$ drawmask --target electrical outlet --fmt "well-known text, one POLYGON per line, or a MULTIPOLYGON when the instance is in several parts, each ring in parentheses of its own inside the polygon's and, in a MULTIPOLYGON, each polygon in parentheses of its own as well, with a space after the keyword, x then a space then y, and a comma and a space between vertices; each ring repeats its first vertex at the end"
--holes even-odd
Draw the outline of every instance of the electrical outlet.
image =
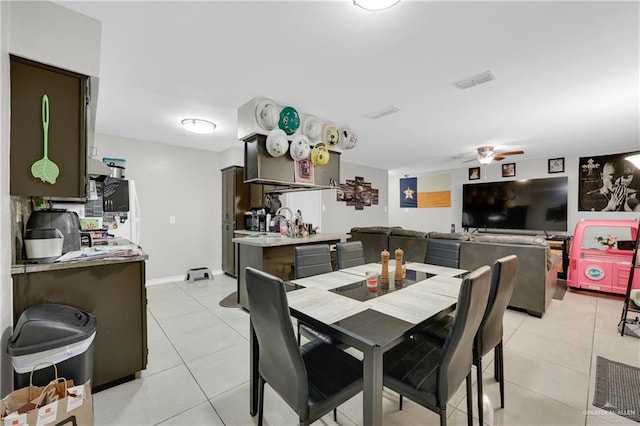
POLYGON ((175 224, 176 222, 176 217, 174 216, 170 216, 169 219, 169 223, 171 224, 175 224))

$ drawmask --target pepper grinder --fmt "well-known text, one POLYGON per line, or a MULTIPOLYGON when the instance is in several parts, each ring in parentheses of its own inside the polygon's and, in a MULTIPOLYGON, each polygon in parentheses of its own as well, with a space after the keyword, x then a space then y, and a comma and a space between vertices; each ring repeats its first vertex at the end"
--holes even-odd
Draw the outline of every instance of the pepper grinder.
POLYGON ((381 253, 382 270, 381 274, 380 279, 381 284, 385 284, 388 285, 389 283, 389 268, 388 270, 390 254, 385 248, 381 253))
POLYGON ((403 280, 403 257, 404 251, 400 248, 399 248, 395 250, 395 270, 394 281, 397 282, 402 282, 403 280))

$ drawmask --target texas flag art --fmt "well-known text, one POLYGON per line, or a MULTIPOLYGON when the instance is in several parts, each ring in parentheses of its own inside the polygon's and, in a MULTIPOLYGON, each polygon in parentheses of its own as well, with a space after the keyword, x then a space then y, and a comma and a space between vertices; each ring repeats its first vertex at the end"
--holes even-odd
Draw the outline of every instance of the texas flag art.
POLYGON ((435 175, 421 176, 410 178, 400 178, 400 208, 417 208, 451 207, 450 174, 444 174, 442 175, 435 175))

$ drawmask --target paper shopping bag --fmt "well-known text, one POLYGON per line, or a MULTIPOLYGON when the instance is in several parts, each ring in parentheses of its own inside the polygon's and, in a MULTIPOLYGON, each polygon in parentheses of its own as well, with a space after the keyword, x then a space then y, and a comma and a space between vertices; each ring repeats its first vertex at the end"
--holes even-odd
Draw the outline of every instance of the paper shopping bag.
POLYGON ((93 408, 90 381, 82 385, 72 386, 73 381, 65 381, 63 384, 53 381, 44 387, 36 387, 24 388, 13 392, 2 400, 2 420, 4 426, 45 426, 50 424, 55 425, 93 425, 93 408), (63 386, 64 391, 60 395, 60 385, 63 386), (34 395, 38 395, 33 399, 27 399, 34 395), (67 386, 70 382, 71 386, 67 386))

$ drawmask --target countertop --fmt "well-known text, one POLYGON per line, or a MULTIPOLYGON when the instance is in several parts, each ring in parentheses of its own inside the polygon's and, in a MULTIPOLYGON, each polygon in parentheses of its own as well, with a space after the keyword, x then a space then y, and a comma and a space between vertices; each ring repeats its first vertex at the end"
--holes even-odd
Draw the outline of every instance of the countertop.
POLYGON ((63 261, 52 263, 30 264, 29 263, 12 265, 11 270, 11 274, 17 274, 85 267, 105 265, 129 262, 144 261, 148 259, 148 255, 138 246, 123 238, 115 238, 109 240, 108 245, 103 245, 91 247, 83 247, 81 251, 75 253, 79 256, 72 260, 63 261))
POLYGON ((245 235, 241 237, 236 237, 231 240, 235 243, 261 247, 270 247, 313 243, 316 242, 320 243, 322 242, 339 240, 344 242, 350 236, 344 233, 318 233, 310 235, 307 237, 298 238, 286 237, 281 237, 279 233, 272 233, 249 231, 235 231, 236 234, 245 235))

